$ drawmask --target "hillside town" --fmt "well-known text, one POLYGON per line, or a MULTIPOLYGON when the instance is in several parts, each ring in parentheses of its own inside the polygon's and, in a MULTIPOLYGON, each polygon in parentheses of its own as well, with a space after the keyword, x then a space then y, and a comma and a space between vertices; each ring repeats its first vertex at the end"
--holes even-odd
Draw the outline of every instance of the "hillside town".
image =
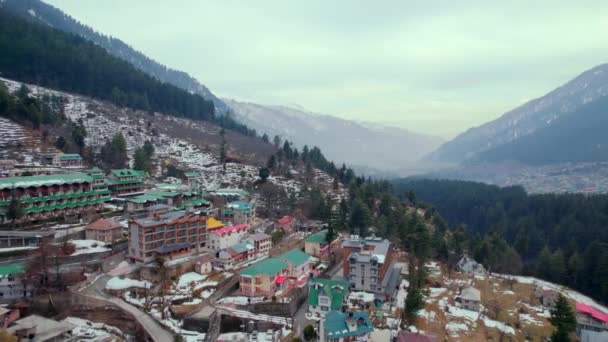
MULTIPOLYGON (((551 311, 562 294, 576 310, 577 334, 583 341, 600 341, 608 336, 608 309, 574 291, 538 279, 490 273, 466 254, 452 267, 432 260, 424 264, 428 276, 423 289, 423 309, 416 312, 416 324, 406 322, 406 300, 408 296, 410 255, 401 245, 374 235, 372 226, 366 236, 335 231, 328 221, 309 219, 298 210, 272 215, 261 195, 242 188, 220 188, 205 186, 205 172, 188 171, 181 177, 155 177, 146 172, 130 168, 105 171, 97 167, 88 167, 79 154, 46 155, 47 165, 6 160, 0 161, 0 276, 0 312, 6 332, 22 340, 33 338, 37 341, 123 341, 140 340, 163 341, 297 341, 463 341, 544 340, 551 335, 551 311)), ((425 209, 411 209, 423 219, 425 209)))

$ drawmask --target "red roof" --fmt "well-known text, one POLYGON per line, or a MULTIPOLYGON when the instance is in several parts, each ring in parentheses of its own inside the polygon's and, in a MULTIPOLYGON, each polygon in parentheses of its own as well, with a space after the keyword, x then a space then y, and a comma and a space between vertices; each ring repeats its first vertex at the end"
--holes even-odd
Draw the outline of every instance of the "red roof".
POLYGON ((110 220, 104 219, 100 219, 86 226, 87 229, 96 230, 110 230, 120 228, 122 227, 118 222, 110 220))
POLYGON ((240 224, 235 226, 218 229, 211 233, 220 236, 225 235, 225 234, 237 231, 245 230, 248 229, 248 225, 244 224, 240 224))
POLYGON ((280 284, 284 283, 287 278, 285 277, 287 276, 277 276, 274 281, 276 284, 280 284))
POLYGON ((593 318, 599 320, 603 322, 608 322, 608 314, 607 314, 592 307, 592 306, 577 302, 576 305, 576 310, 579 312, 584 313, 589 315, 593 318))
POLYGON ((289 216, 285 216, 281 218, 277 221, 277 222, 282 225, 292 224, 291 223, 293 219, 293 218, 289 216))

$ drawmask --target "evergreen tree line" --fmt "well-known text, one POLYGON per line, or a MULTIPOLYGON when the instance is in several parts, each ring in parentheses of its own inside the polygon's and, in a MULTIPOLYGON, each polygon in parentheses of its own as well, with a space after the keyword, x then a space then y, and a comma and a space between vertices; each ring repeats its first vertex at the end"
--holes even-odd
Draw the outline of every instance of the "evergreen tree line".
POLYGON ((0 8, 0 72, 5 77, 69 92, 77 93, 109 101, 115 104, 141 110, 162 112, 168 114, 192 119, 210 121, 229 129, 253 136, 256 132, 237 122, 230 115, 216 116, 214 112, 214 104, 199 95, 189 93, 175 86, 161 82, 136 68, 127 62, 113 56, 101 47, 78 36, 60 31, 44 25, 24 20, 0 8))
POLYGON ((452 228, 452 234, 460 237, 463 248, 493 271, 509 273, 522 273, 572 287, 603 302, 608 303, 608 195, 558 194, 527 194, 523 188, 516 186, 503 188, 473 182, 442 180, 401 180, 394 183, 396 192, 403 194, 412 191, 419 199, 432 204, 445 218, 452 228))

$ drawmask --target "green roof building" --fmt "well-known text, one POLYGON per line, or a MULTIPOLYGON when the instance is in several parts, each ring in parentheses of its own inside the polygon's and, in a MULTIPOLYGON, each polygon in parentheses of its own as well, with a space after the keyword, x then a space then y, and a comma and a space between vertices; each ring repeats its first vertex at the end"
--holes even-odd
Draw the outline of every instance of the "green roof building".
POLYGON ((340 341, 348 339, 350 341, 369 341, 370 333, 374 330, 369 316, 366 311, 350 312, 331 311, 326 314, 325 319, 321 319, 320 330, 321 340, 329 341, 340 340, 340 341))
POLYGON ((93 188, 94 178, 84 173, 67 173, 62 174, 0 178, 0 223, 5 223, 9 221, 7 214, 11 201, 15 199, 19 201, 23 210, 23 216, 17 219, 16 222, 27 222, 42 221, 60 217, 80 215, 84 210, 99 210, 103 208, 103 203, 109 199, 109 190, 93 188))
POLYGON ((119 169, 117 170, 112 170, 109 176, 109 188, 114 196, 121 196, 132 195, 143 192, 144 186, 144 171, 131 169, 119 169))
POLYGON ((309 312, 319 314, 322 318, 328 312, 332 310, 341 310, 349 292, 349 284, 344 281, 317 278, 308 280, 309 294, 308 298, 309 312))
POLYGON ((285 262, 277 258, 265 258, 244 269, 239 272, 240 278, 239 284, 241 293, 246 296, 273 296, 278 291, 282 289, 287 285, 286 280, 289 273, 289 265, 285 262))
POLYGON ((83 167, 83 161, 82 157, 78 154, 65 154, 61 153, 55 155, 53 159, 53 166, 57 167, 68 168, 79 168, 83 167))
POLYGON ((308 262, 310 260, 311 256, 305 253, 299 249, 294 249, 290 251, 283 254, 279 256, 279 258, 295 266, 301 266, 308 262))

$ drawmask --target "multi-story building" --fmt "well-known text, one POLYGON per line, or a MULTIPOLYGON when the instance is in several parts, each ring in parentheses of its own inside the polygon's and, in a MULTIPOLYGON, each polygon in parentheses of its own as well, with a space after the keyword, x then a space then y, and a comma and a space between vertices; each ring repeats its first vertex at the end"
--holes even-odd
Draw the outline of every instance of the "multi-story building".
POLYGON ((310 255, 317 257, 321 257, 327 255, 329 249, 328 247, 329 245, 327 241, 327 230, 322 230, 309 236, 304 240, 305 244, 305 252, 310 255))
POLYGON ((294 281, 296 286, 301 287, 305 285, 309 275, 311 269, 310 264, 310 256, 299 249, 294 249, 289 251, 278 256, 278 258, 286 262, 289 266, 288 268, 290 276, 294 281))
POLYGON ((12 230, 8 231, 0 231, 0 248, 28 247, 33 246, 37 246, 44 242, 49 242, 53 240, 55 233, 54 231, 21 231, 12 230))
POLYGON ((122 196, 138 194, 143 192, 144 188, 144 172, 139 170, 127 169, 119 169, 117 170, 112 170, 109 176, 109 188, 111 191, 113 196, 122 196))
POLYGON ((576 316, 577 326, 576 331, 578 336, 582 335, 584 331, 597 332, 601 332, 608 331, 608 313, 603 312, 589 305, 580 302, 576 302, 576 316))
POLYGON ((365 240, 354 238, 352 239, 343 241, 342 245, 344 255, 343 272, 345 280, 349 281, 351 289, 365 291, 392 294, 399 281, 399 275, 400 271, 392 263, 392 244, 387 240, 365 240))
POLYGON ((94 190, 98 191, 103 190, 108 190, 108 184, 106 178, 106 176, 103 170, 97 167, 93 167, 93 168, 88 170, 86 173, 93 178, 93 182, 92 186, 94 190))
POLYGON ((24 283, 23 279, 24 269, 23 265, 19 264, 0 265, 0 301, 4 301, 9 300, 26 297, 30 297, 32 294, 32 288, 24 283))
POLYGON ((269 256, 272 245, 272 238, 270 235, 262 233, 257 233, 249 235, 245 240, 252 245, 253 245, 256 258, 260 258, 265 256, 269 256))
POLYGON ((174 211, 161 213, 156 212, 145 218, 131 220, 129 223, 129 248, 128 257, 133 260, 141 262, 148 262, 154 259, 155 253, 168 254, 172 257, 201 251, 205 249, 207 241, 206 216, 202 215, 189 213, 182 211, 174 211))
POLYGON ((276 228, 281 229, 285 231, 292 231, 295 227, 295 220, 293 217, 289 216, 284 216, 276 221, 276 228))
POLYGON ((235 226, 227 227, 211 230, 208 235, 209 241, 209 248, 213 251, 218 251, 229 247, 241 241, 247 232, 249 226, 245 224, 241 224, 235 226))
POLYGON ((254 208, 251 203, 243 201, 234 201, 226 204, 222 211, 222 220, 226 222, 230 222, 235 225, 244 224, 250 225, 252 221, 255 216, 255 212, 254 208))
POLYGON ((121 224, 115 221, 106 219, 100 219, 96 221, 87 225, 85 231, 86 239, 93 240, 101 241, 106 243, 111 244, 120 239, 123 238, 123 228, 121 224))
POLYGON ((95 210, 101 210, 105 201, 109 200, 109 190, 97 190, 93 188, 93 178, 83 173, 69 173, 38 176, 28 176, 4 178, 0 178, 0 223, 5 223, 13 221, 8 216, 8 209, 12 200, 19 200, 23 215, 14 221, 18 222, 30 222, 69 217, 76 217, 85 212, 95 210))
POLYGON ((216 266, 226 269, 231 269, 244 263, 252 261, 262 257, 268 256, 272 245, 271 236, 261 233, 257 233, 245 238, 240 242, 227 248, 220 250, 216 262, 216 266))
POLYGON ((239 276, 239 286, 241 294, 247 296, 273 296, 278 291, 282 290, 287 286, 286 279, 289 274, 289 267, 287 263, 277 258, 266 258, 245 269, 240 271, 239 276))
POLYGON ((308 284, 309 291, 308 300, 308 312, 317 315, 322 318, 331 310, 335 310, 340 311, 345 304, 348 297, 349 289, 349 284, 344 281, 317 278, 313 279, 309 279, 308 284))
POLYGON ((341 342, 364 341, 369 341, 371 332, 374 330, 370 319, 368 313, 364 311, 352 312, 331 311, 326 314, 325 318, 320 320, 319 337, 319 342, 341 342))
POLYGON ((82 157, 78 154, 65 154, 61 153, 55 155, 52 162, 53 166, 57 167, 66 168, 83 168, 83 161, 82 157))

